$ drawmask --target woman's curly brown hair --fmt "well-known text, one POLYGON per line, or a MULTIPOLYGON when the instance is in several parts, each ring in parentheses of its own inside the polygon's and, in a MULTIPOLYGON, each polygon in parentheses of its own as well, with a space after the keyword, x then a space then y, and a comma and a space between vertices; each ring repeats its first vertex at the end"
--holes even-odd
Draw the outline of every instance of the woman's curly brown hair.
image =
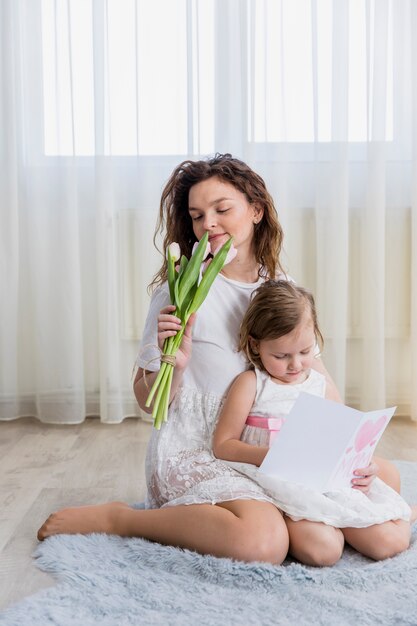
MULTIPOLYGON (((265 276, 274 277, 282 270, 279 259, 282 246, 283 233, 272 197, 267 190, 264 180, 245 163, 229 154, 217 154, 213 158, 198 161, 186 160, 179 164, 171 175, 162 192, 159 214, 154 237, 154 246, 159 235, 165 233, 163 244, 164 251, 171 242, 178 242, 182 254, 189 258, 196 239, 193 231, 191 218, 188 211, 189 191, 192 186, 213 177, 230 184, 245 195, 250 204, 255 205, 263 211, 263 218, 255 225, 254 236, 254 248, 256 260, 261 268, 260 273, 265 276)), ((150 289, 167 280, 167 262, 164 254, 163 265, 151 282, 150 289)))

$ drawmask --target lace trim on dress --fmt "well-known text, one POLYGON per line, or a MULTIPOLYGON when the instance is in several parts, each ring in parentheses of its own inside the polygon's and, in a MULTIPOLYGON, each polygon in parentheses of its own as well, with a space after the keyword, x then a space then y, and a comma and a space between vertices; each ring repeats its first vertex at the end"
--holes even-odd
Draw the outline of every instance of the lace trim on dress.
POLYGON ((230 467, 221 460, 215 458, 211 450, 212 435, 224 400, 211 393, 201 393, 194 389, 182 387, 178 392, 170 408, 168 422, 163 425, 160 431, 153 431, 148 448, 146 468, 148 491, 147 506, 153 508, 182 504, 214 503, 239 499, 253 499, 272 502, 271 498, 265 494, 263 489, 253 481, 230 467))

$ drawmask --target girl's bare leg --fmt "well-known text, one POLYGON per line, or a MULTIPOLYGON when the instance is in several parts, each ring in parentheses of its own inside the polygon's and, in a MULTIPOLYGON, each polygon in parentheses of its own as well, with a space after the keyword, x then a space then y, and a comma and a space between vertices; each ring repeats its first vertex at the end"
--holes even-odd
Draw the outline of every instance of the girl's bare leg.
POLYGON ((402 552, 410 546, 411 524, 416 518, 417 514, 417 507, 413 506, 412 509, 411 523, 403 520, 394 520, 364 528, 350 528, 342 529, 346 542, 359 552, 364 555, 375 560, 381 560, 392 557, 402 552))
POLYGON ((280 564, 288 553, 288 532, 282 515, 274 505, 266 502, 250 500, 237 500, 216 505, 207 504, 175 506, 158 509, 139 510, 131 508, 123 503, 113 503, 101 505, 64 509, 53 514, 47 519, 38 531, 38 539, 42 540, 54 534, 67 534, 101 532, 131 537, 140 537, 161 543, 189 549, 200 553, 246 561, 261 561, 280 564))
POLYGON ((378 464, 379 470, 377 476, 384 482, 400 494, 401 481, 400 478, 400 473, 398 469, 394 464, 387 460, 380 457, 373 457, 373 461, 378 464))
POLYGON ((319 522, 314 522, 307 520, 294 521, 288 517, 284 517, 288 529, 290 542, 289 553, 300 562, 307 565, 318 566, 330 566, 335 564, 342 556, 344 545, 344 538, 341 530, 319 522))

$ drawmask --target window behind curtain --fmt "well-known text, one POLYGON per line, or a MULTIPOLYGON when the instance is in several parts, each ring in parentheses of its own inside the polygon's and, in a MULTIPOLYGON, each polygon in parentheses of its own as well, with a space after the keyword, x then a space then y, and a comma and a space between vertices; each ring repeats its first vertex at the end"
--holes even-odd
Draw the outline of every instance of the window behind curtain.
MULTIPOLYGON (((344 70, 334 66, 335 40, 338 36, 337 24, 333 22, 333 0, 254 0, 248 21, 249 37, 248 68, 252 57, 253 70, 249 75, 248 101, 252 100, 252 114, 249 120, 248 137, 257 142, 311 142, 315 140, 326 142, 332 141, 332 74, 344 70)), ((373 83, 375 11, 378 7, 376 1, 349 0, 346 16, 349 22, 347 48, 348 79, 346 92, 348 100, 348 141, 353 142, 363 142, 372 137, 372 93, 367 91, 373 83)), ((386 35, 387 57, 386 74, 378 79, 386 81, 387 101, 385 140, 391 140, 393 135, 392 26, 391 3, 389 3, 386 35)))
MULTIPOLYGON (((215 151, 214 132, 217 114, 215 86, 216 71, 221 73, 229 59, 216 57, 216 19, 228 19, 228 14, 216 0, 109 0, 97 3, 91 0, 42 0, 44 128, 44 154, 49 155, 171 155, 206 154, 215 151)), ((246 38, 244 48, 248 53, 242 60, 247 88, 247 141, 258 143, 332 141, 332 77, 339 68, 332 66, 334 39, 338 35, 333 21, 332 0, 252 0, 245 3, 246 38)), ((349 38, 347 44, 348 66, 348 140, 362 143, 372 136, 371 120, 372 96, 367 85, 372 84, 374 17, 377 1, 350 0, 348 4, 349 38)), ((386 82, 388 108, 386 112, 386 140, 393 139, 392 55, 391 12, 388 16, 386 82)))
POLYGON ((210 152, 213 148, 214 77, 213 72, 213 4, 210 0, 188 3, 184 0, 108 0, 98 3, 87 0, 42 0, 45 148, 46 155, 91 155, 97 153, 96 136, 104 135, 103 153, 110 155, 156 155, 185 154, 189 152, 210 152), (204 124, 199 124, 200 117, 204 118, 204 124))

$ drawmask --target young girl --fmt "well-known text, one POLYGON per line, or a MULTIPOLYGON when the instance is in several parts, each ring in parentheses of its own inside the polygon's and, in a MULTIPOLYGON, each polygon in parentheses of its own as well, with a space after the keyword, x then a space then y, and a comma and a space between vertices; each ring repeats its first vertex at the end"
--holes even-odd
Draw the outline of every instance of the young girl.
MULTIPOLYGON (((194 319, 190 320, 176 359, 168 420, 159 431, 153 428, 148 448, 146 466, 148 493, 146 510, 136 510, 121 502, 61 510, 49 517, 38 532, 39 540, 57 533, 78 533, 101 532, 140 537, 205 553, 248 561, 282 562, 288 552, 288 532, 283 517, 273 501, 258 484, 213 456, 211 443, 214 425, 226 394, 233 379, 247 368, 244 356, 236 350, 239 327, 253 291, 269 276, 274 277, 282 273, 279 258, 282 242, 282 233, 273 201, 261 177, 241 161, 227 154, 206 160, 182 162, 173 172, 162 193, 158 230, 165 229, 164 247, 174 241, 178 242, 182 253, 189 257, 194 243, 208 231, 212 251, 232 236, 237 255, 218 276, 194 319)), ((181 325, 170 303, 167 282, 167 265, 165 260, 153 283, 154 290, 139 352, 137 373, 134 384, 135 395, 142 409, 149 412, 145 402, 159 367, 160 349, 166 338, 175 335, 181 325)), ((357 476, 361 488, 367 489, 379 468, 373 462, 357 476)), ((398 484, 398 474, 391 464, 380 462, 386 480, 398 484)), ((326 375, 323 364, 318 358, 313 366, 326 375)))
MULTIPOLYGON (((281 510, 285 512, 290 542, 290 553, 303 563, 313 565, 331 565, 340 558, 345 541, 362 553, 374 559, 380 559, 395 555, 409 547, 411 510, 399 494, 377 478, 372 484, 367 494, 350 489, 324 494, 258 472, 256 466, 261 464, 275 436, 279 436, 279 429, 301 391, 338 401, 338 395, 332 383, 327 381, 324 375, 314 369, 317 342, 322 342, 313 298, 309 292, 287 281, 267 281, 257 289, 242 322, 239 347, 253 367, 238 376, 231 387, 220 415, 213 439, 213 449, 216 457, 231 462, 233 468, 238 469, 258 482, 281 510)), ((413 519, 417 514, 417 507, 413 507, 413 519)))

